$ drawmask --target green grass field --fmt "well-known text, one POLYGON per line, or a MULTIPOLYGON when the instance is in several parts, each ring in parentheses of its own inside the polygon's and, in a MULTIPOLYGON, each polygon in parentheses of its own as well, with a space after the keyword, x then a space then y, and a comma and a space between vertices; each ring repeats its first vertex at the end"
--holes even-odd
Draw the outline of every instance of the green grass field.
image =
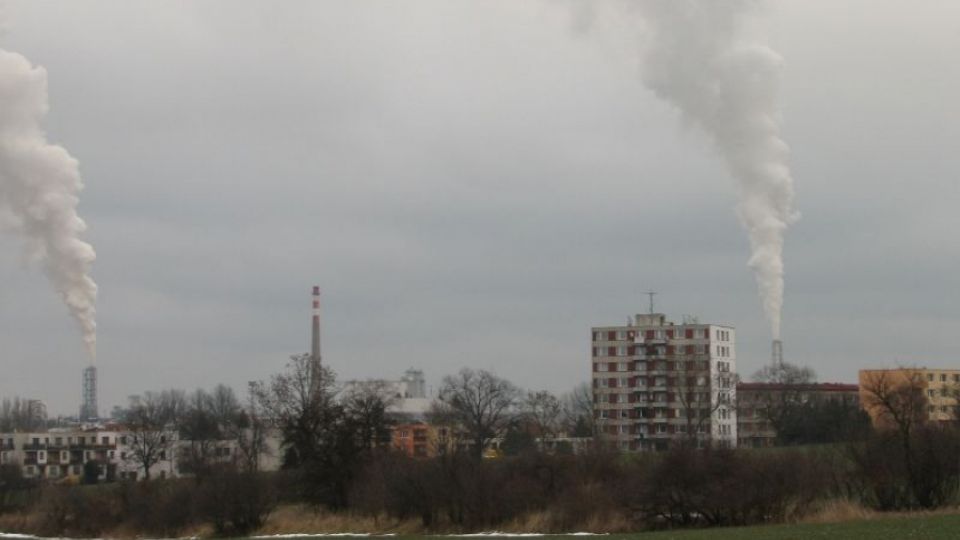
POLYGON ((822 524, 784 525, 737 528, 721 528, 705 530, 692 530, 631 535, 615 535, 624 539, 633 538, 640 540, 733 540, 784 540, 839 539, 888 540, 911 539, 935 540, 960 539, 960 515, 947 515, 943 516, 896 517, 838 523, 822 524))
MULTIPOLYGON (((960 539, 960 515, 940 515, 942 516, 895 517, 827 524, 780 525, 749 527, 670 531, 630 534, 617 534, 602 537, 606 540, 805 540, 813 539, 892 540, 912 539, 933 540, 951 540, 960 539)), ((548 540, 584 540, 590 537, 563 536, 550 536, 548 540)), ((422 536, 395 536, 391 540, 424 540, 422 536)), ((430 538, 451 538, 455 537, 435 536, 430 538)))

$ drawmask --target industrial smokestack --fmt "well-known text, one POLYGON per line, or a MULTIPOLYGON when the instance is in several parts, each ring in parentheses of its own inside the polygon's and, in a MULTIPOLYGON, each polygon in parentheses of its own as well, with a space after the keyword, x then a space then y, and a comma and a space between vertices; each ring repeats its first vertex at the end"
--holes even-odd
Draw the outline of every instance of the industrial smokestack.
POLYGON ((320 334, 320 290, 319 286, 314 286, 312 293, 312 338, 310 358, 310 364, 311 388, 316 389, 320 388, 321 365, 320 334))
POLYGON ((91 365, 83 370, 82 387, 82 404, 80 410, 80 422, 92 422, 98 420, 99 416, 98 412, 97 393, 97 368, 91 365))
POLYGON ((318 286, 314 286, 312 296, 312 333, 311 360, 319 364, 321 356, 320 349, 320 290, 318 286))
POLYGON ((774 339, 772 343, 772 366, 777 369, 781 368, 783 365, 783 352, 782 341, 778 339, 774 339))
POLYGON ((0 49, 0 177, 0 230, 11 230, 23 236, 27 260, 42 266, 49 280, 80 327, 85 345, 92 361, 96 353, 95 306, 97 287, 89 275, 95 256, 92 246, 79 238, 87 227, 77 214, 78 198, 82 185, 77 162, 66 150, 47 141, 40 121, 48 111, 47 78, 44 68, 34 66, 23 56, 0 49))
POLYGON ((769 321, 773 339, 780 339, 784 268, 782 256, 785 228, 798 217, 793 208, 793 182, 787 162, 788 148, 781 136, 780 113, 777 102, 779 74, 783 58, 763 43, 751 41, 742 30, 746 18, 755 2, 744 0, 648 0, 636 3, 648 23, 648 45, 643 64, 643 81, 657 96, 678 108, 686 122, 699 126, 709 136, 738 184, 739 199, 737 213, 748 235, 752 251, 748 265, 754 272, 765 313, 769 321))

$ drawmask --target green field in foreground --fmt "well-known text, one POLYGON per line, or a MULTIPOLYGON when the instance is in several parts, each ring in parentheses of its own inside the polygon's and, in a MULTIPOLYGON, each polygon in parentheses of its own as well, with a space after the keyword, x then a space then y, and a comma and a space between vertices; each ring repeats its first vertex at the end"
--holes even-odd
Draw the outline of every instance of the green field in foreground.
MULTIPOLYGON (((954 540, 960 538, 960 515, 942 515, 944 516, 896 517, 838 523, 820 524, 782 525, 654 532, 631 534, 619 534, 604 536, 605 540, 786 540, 831 539, 897 540, 904 539, 954 540)), ((556 535, 549 540, 585 540, 585 537, 556 535)), ((396 536, 391 540, 422 540, 426 537, 396 536)), ((444 538, 442 535, 429 538, 444 538)))
POLYGON ((960 538, 960 515, 948 515, 946 516, 896 517, 859 521, 825 524, 782 525, 736 528, 720 528, 704 530, 692 530, 629 535, 614 535, 623 539, 632 538, 639 540, 725 540, 729 539, 746 540, 796 540, 819 539, 855 539, 878 540, 920 539, 941 540, 960 538))

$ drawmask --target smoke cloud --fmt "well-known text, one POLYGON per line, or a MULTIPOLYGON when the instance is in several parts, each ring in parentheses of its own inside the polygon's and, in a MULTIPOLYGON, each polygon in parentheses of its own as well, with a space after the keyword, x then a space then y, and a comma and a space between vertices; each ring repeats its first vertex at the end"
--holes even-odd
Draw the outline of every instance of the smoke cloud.
POLYGON ((677 107, 687 122, 697 125, 708 134, 724 159, 739 188, 738 216, 748 235, 752 251, 748 265, 754 272, 765 312, 775 339, 779 339, 784 285, 783 247, 785 228, 798 217, 793 208, 793 181, 787 164, 788 148, 780 135, 780 122, 777 98, 781 57, 767 46, 746 40, 741 34, 744 20, 756 2, 745 0, 647 0, 637 4, 649 26, 649 40, 643 60, 643 82, 659 97, 677 107))
POLYGON ((82 187, 77 161, 61 147, 49 143, 39 123, 48 110, 46 71, 42 68, 33 66, 23 56, 0 49, 0 227, 23 236, 28 260, 41 265, 52 284, 80 326, 84 342, 92 360, 96 353, 95 306, 97 287, 89 275, 95 256, 92 246, 79 238, 87 226, 77 215, 78 195, 82 187))

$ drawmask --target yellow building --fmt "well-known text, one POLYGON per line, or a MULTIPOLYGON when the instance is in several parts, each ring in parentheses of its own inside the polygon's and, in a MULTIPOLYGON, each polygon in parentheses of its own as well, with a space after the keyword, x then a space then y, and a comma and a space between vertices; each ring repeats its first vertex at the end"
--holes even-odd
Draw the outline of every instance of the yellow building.
POLYGON ((907 368, 872 370, 859 370, 860 401, 864 409, 870 416, 875 426, 881 427, 887 425, 879 400, 885 395, 900 394, 895 398, 903 406, 908 406, 907 399, 910 395, 923 399, 922 403, 917 403, 915 407, 925 420, 940 422, 957 420, 958 406, 958 395, 960 395, 960 370, 921 368, 907 368))

